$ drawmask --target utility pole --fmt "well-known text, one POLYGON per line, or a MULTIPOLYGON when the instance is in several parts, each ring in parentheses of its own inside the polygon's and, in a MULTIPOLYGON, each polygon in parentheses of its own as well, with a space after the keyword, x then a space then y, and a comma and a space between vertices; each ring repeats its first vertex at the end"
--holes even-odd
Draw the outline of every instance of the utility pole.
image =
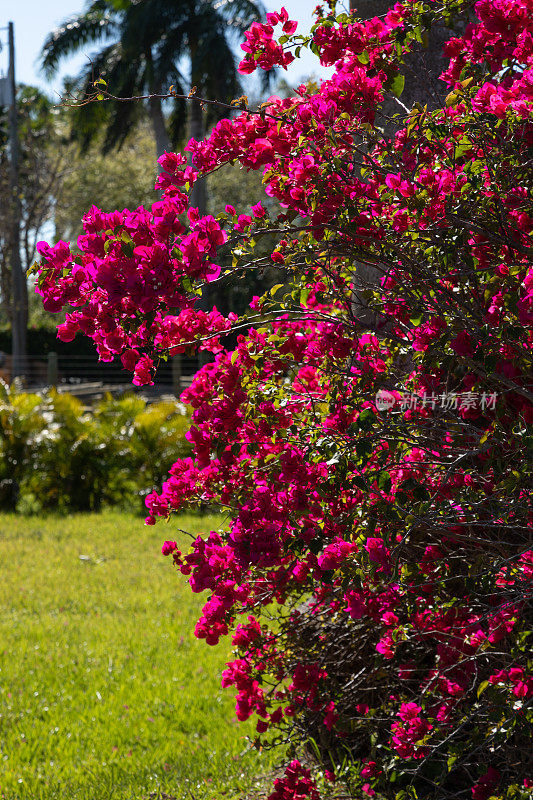
POLYGON ((11 249, 12 307, 12 379, 25 374, 26 366, 26 321, 25 288, 24 284, 26 277, 23 271, 20 253, 20 232, 21 206, 19 186, 19 149, 16 96, 14 28, 13 22, 8 22, 8 31, 9 61, 8 82, 10 96, 9 119, 10 179, 11 249))

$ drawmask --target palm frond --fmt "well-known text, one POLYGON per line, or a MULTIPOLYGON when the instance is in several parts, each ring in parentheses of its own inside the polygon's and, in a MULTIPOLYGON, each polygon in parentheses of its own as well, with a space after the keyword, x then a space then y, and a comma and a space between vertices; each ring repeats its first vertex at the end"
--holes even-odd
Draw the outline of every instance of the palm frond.
POLYGON ((226 24, 236 32, 242 35, 250 26, 255 21, 257 22, 265 19, 266 14, 266 10, 261 2, 252 2, 252 0, 212 0, 211 4, 215 12, 225 20, 226 24))
POLYGON ((127 139, 129 135, 133 133, 138 122, 145 116, 146 112, 144 104, 139 101, 124 102, 116 101, 110 102, 109 119, 106 129, 102 152, 106 154, 115 149, 120 150, 127 139))
POLYGON ((71 17, 55 30, 51 32, 45 41, 41 53, 41 68, 47 77, 51 77, 56 71, 61 60, 78 51, 83 46, 116 36, 118 29, 118 21, 115 12, 107 1, 99 0, 90 6, 87 12, 71 17))
MULTIPOLYGON (((106 153, 115 148, 120 149, 138 121, 144 115, 144 104, 139 100, 124 101, 114 100, 109 102, 108 120, 102 152, 106 153)), ((134 98, 143 93, 145 84, 145 72, 146 66, 142 59, 128 61, 121 57, 107 74, 107 80, 110 91, 118 97, 134 98)))
MULTIPOLYGON (((116 96, 131 97, 163 89, 173 83, 179 93, 185 93, 185 81, 180 71, 184 59, 190 64, 190 80, 206 98, 229 101, 242 92, 237 67, 237 55, 233 47, 233 35, 241 35, 255 21, 261 19, 265 12, 261 1, 245 0, 91 0, 83 13, 73 16, 48 36, 41 53, 42 68, 47 75, 53 75, 62 59, 90 43, 100 43, 104 45, 74 82, 78 88, 91 94, 94 81, 105 73, 109 91, 116 96)), ((120 147, 142 112, 143 104, 108 101, 80 106, 74 113, 75 137, 85 148, 104 126, 105 130, 104 150, 120 147)), ((175 99, 168 120, 169 135, 174 146, 182 139, 187 115, 187 103, 175 99)), ((212 122, 227 112, 210 106, 207 112, 207 122, 212 122)))
POLYGON ((153 51, 153 61, 154 77, 156 77, 161 85, 173 83, 176 81, 168 79, 174 74, 179 82, 183 82, 183 79, 178 70, 177 63, 188 53, 187 46, 187 30, 186 25, 182 24, 174 26, 168 30, 166 36, 158 41, 155 45, 153 51))
POLYGON ((101 102, 83 102, 84 98, 90 96, 94 93, 94 81, 112 67, 120 58, 120 50, 117 44, 113 43, 91 57, 88 65, 84 67, 75 80, 71 90, 77 92, 82 104, 72 109, 71 126, 71 139, 79 144, 82 152, 86 151, 93 140, 98 136, 109 117, 109 108, 107 103, 101 102))
POLYGON ((121 41, 125 52, 146 51, 151 48, 166 40, 170 34, 186 22, 190 15, 190 9, 188 4, 184 2, 174 2, 167 0, 143 0, 143 2, 132 4, 124 15, 121 30, 121 41))
MULTIPOLYGON (((243 92, 237 69, 236 56, 226 37, 219 32, 210 29, 200 38, 194 59, 191 64, 191 79, 193 84, 197 85, 202 95, 209 99, 217 99, 227 103, 243 92), (220 69, 220 64, 224 64, 224 69, 220 69)), ((227 109, 219 109, 215 106, 209 106, 207 112, 208 122, 213 121, 227 115, 227 109)))
POLYGON ((76 142, 79 147, 81 152, 85 153, 101 131, 108 118, 108 109, 103 103, 91 103, 84 106, 74 108, 72 112, 71 125, 71 141, 76 142))
MULTIPOLYGON (((175 98, 173 101, 172 109, 167 119, 167 126, 170 140, 174 148, 182 147, 186 133, 188 113, 187 101, 175 98)), ((177 93, 181 94, 185 94, 184 88, 180 82, 174 83, 177 93)))

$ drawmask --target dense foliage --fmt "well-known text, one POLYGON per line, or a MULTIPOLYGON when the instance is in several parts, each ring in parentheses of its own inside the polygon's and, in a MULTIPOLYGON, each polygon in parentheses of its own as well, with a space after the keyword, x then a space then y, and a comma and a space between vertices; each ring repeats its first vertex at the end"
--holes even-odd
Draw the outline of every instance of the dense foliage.
MULTIPOLYGON (((149 523, 186 505, 209 502, 229 512, 227 529, 197 538, 188 554, 169 541, 163 546, 195 590, 211 592, 195 631, 212 646, 231 631, 238 656, 224 672, 223 684, 236 687, 238 719, 257 715, 258 741, 310 742, 330 782, 340 777, 351 793, 393 797, 516 798, 529 796, 533 782, 531 637, 533 560, 532 517, 533 382, 531 357, 533 309, 532 219, 533 6, 531 0, 408 1, 367 22, 319 8, 311 37, 298 37, 284 9, 247 32, 242 72, 285 65, 307 45, 334 74, 316 90, 300 86, 294 99, 271 98, 263 107, 220 122, 204 142, 189 142, 193 167, 179 153, 161 157, 163 198, 146 210, 105 213, 93 207, 86 216, 79 257, 65 243, 42 245, 39 289, 49 310, 73 307, 58 335, 68 341, 80 331, 92 338, 103 361, 119 357, 137 384, 149 383, 159 358, 197 345, 216 354, 182 397, 195 409, 188 437, 195 455, 175 462, 161 492, 148 496, 149 523), (199 176, 234 161, 262 173, 265 190, 285 210, 272 220, 259 201, 244 215, 229 206, 215 218, 188 207, 187 192, 199 176), (274 261, 284 281, 253 301, 247 319, 196 308, 200 286, 226 280, 217 263, 230 250, 234 273, 246 276, 274 261), (412 51, 422 52, 428 30, 437 25, 458 27, 444 48, 450 63, 429 105, 405 107, 400 99, 412 51), (255 243, 274 232, 277 243, 268 257, 255 255, 255 243), (224 348, 224 332, 244 326, 233 353, 224 348)), ((317 797, 322 783, 296 758, 276 784, 271 799, 317 797)))
POLYGON ((9 388, 0 380, 0 509, 25 513, 95 511, 104 506, 123 507, 140 512, 149 487, 158 486, 179 451, 183 456, 190 454, 190 447, 184 437, 190 421, 184 407, 173 402, 163 401, 148 406, 142 398, 132 395, 116 398, 108 395, 87 412, 80 400, 69 394, 62 394, 52 391, 43 394, 19 392, 14 385, 9 388))
MULTIPOLYGON (((50 101, 38 88, 22 84, 17 87, 17 117, 19 149, 19 168, 18 189, 20 204, 20 253, 23 271, 28 270, 35 259, 37 242, 43 235, 43 231, 53 218, 55 196, 60 186, 65 163, 59 146, 61 139, 57 124, 57 117, 50 101)), ((11 320, 12 314, 13 216, 10 164, 8 106, 0 106, 0 313, 11 320)), ((23 302, 27 316, 27 294, 24 290, 23 302)))

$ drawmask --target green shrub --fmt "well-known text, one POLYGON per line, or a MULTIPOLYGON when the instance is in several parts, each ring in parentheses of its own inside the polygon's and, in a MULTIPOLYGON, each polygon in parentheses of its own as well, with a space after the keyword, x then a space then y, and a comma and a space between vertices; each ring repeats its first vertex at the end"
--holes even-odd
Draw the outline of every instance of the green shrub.
POLYGON ((180 405, 176 411, 176 404, 169 402, 161 402, 145 408, 135 419, 129 445, 130 468, 137 474, 141 487, 140 494, 144 511, 144 496, 161 485, 176 458, 182 458, 191 455, 191 448, 184 436, 190 425, 190 419, 184 406, 180 405))
POLYGON ((46 425, 40 409, 41 399, 38 395, 18 393, 14 386, 8 387, 4 382, 0 381, 0 506, 1 510, 15 510, 19 497, 20 487, 27 473, 32 470, 35 440, 46 425))
POLYGON ((190 423, 184 406, 168 401, 147 406, 144 400, 131 394, 115 399, 109 394, 89 412, 76 397, 51 391, 44 394, 24 393, 0 384, 0 508, 28 514, 49 511, 68 513, 75 511, 98 511, 103 505, 143 511, 145 495, 159 485, 174 460, 176 452, 184 456, 189 454, 189 446, 184 435, 190 423))
POLYGON ((33 468, 26 476, 25 489, 34 494, 43 510, 72 511, 97 511, 107 498, 107 488, 113 472, 117 469, 116 444, 110 426, 99 425, 92 414, 84 413, 83 405, 76 397, 52 391, 43 398, 44 417, 47 424, 36 438, 33 468))

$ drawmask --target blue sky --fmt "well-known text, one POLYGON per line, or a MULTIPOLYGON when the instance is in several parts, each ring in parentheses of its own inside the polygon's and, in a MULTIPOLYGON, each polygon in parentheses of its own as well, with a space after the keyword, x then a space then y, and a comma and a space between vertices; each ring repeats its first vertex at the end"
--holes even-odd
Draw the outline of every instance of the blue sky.
MULTIPOLYGON (((62 83, 61 76, 74 75, 87 61, 87 55, 78 55, 63 63, 59 78, 49 84, 39 72, 37 59, 44 40, 49 31, 68 17, 81 11, 85 4, 84 0, 3 0, 0 4, 0 27, 4 28, 9 21, 13 21, 15 28, 16 62, 16 73, 17 81, 41 86, 58 98, 62 83)), ((266 0, 265 4, 268 10, 277 10, 284 4, 291 17, 299 21, 298 32, 306 33, 312 23, 312 12, 319 0, 266 0)), ((306 54, 305 58, 299 59, 289 69, 286 76, 291 84, 297 84, 303 76, 325 74, 312 54, 306 54)), ((4 47, 0 53, 0 74, 5 73, 7 69, 7 30, 1 30, 0 35, 4 47)), ((87 48, 87 54, 91 53, 91 48, 87 48)))

